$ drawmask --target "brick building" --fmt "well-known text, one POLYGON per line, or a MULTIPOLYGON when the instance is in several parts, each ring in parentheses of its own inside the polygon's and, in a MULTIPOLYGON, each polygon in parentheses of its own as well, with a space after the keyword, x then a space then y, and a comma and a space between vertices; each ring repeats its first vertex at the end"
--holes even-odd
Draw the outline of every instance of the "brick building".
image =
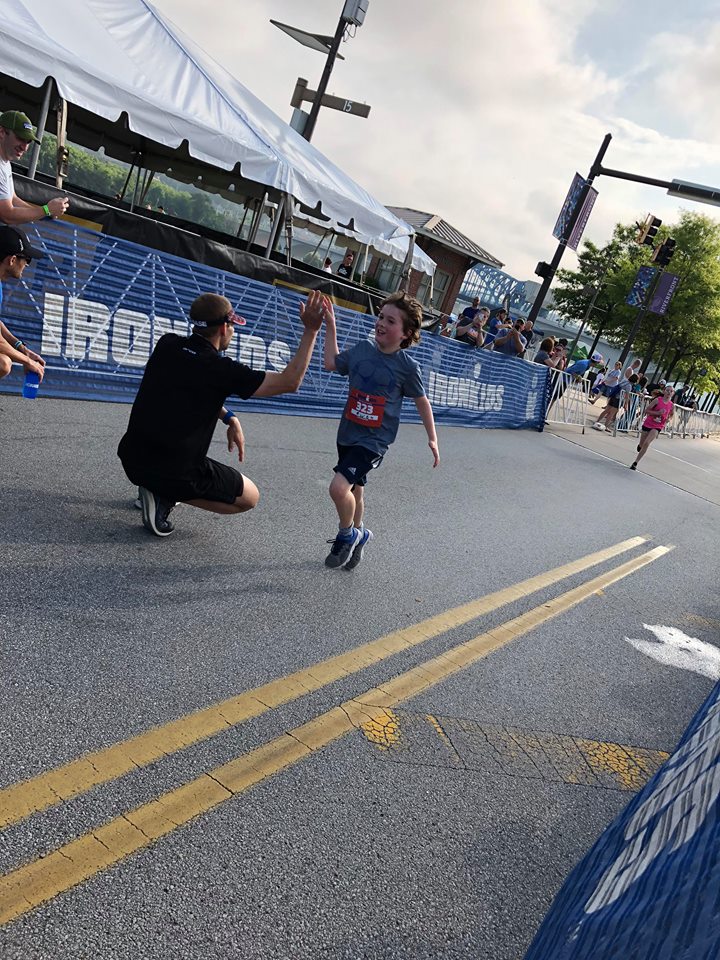
MULTIPOLYGON (((502 263, 439 216, 407 208, 389 206, 390 211, 414 227, 417 245, 438 264, 432 283, 432 298, 430 298, 431 282, 425 274, 412 270, 410 275, 409 292, 428 306, 440 313, 448 314, 452 311, 467 271, 480 263, 501 269, 502 263)), ((398 289, 402 271, 402 265, 392 260, 373 258, 366 276, 384 290, 398 289)))

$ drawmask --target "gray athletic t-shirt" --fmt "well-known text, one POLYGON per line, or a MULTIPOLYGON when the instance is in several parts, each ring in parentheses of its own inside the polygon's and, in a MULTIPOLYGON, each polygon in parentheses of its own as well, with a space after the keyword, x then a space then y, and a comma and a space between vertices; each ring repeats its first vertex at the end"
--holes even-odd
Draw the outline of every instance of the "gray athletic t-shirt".
POLYGON ((342 352, 336 357, 336 372, 349 378, 349 395, 338 430, 337 443, 346 446, 360 446, 383 455, 396 437, 399 425, 403 397, 417 398, 425 395, 419 366, 404 349, 388 354, 382 353, 372 341, 365 340, 342 352))

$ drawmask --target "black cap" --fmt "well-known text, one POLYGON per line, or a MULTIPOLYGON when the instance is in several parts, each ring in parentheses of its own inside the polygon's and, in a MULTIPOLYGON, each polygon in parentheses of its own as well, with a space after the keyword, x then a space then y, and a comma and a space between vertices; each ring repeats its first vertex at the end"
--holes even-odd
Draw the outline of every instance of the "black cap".
POLYGON ((47 256, 43 251, 32 246, 29 242, 26 235, 21 229, 12 226, 0 225, 0 259, 4 259, 8 256, 14 255, 22 257, 26 259, 38 259, 47 256))

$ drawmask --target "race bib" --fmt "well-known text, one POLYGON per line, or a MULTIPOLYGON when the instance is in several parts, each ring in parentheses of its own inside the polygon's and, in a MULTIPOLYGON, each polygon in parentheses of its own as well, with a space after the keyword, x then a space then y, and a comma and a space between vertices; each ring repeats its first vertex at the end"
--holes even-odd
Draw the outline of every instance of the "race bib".
POLYGON ((345 410, 345 417, 351 421, 367 427, 376 428, 382 426, 386 398, 365 393, 354 388, 350 390, 345 410))

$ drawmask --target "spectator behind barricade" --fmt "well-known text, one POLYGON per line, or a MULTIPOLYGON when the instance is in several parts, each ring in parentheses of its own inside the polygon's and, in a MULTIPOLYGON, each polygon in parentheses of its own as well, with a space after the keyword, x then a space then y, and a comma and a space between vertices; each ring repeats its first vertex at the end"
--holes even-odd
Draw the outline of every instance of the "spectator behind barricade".
POLYGON ((464 323, 459 320, 455 332, 455 339, 474 347, 482 347, 484 340, 483 332, 485 323, 489 320, 490 312, 488 308, 484 307, 478 310, 473 319, 464 323))
POLYGON ((527 341, 521 332, 525 322, 521 318, 517 318, 509 329, 500 330, 495 338, 494 345, 494 350, 505 355, 518 358, 521 357, 525 350, 527 341))
POLYGON ((452 314, 448 315, 441 315, 440 323, 438 327, 436 328, 439 335, 450 338, 454 337, 457 324, 457 318, 452 314))
POLYGON ((56 197, 41 205, 29 203, 19 198, 15 193, 11 162, 17 162, 23 157, 31 143, 41 143, 28 117, 23 112, 12 110, 0 114, 0 222, 11 226, 25 224, 46 218, 54 218, 62 216, 70 205, 67 197, 56 197))
POLYGON ((583 377, 592 366, 601 366, 603 362, 603 358, 601 354, 594 352, 590 358, 578 359, 571 364, 565 369, 565 373, 573 376, 579 379, 583 377))
POLYGON ((335 273, 340 276, 350 280, 353 270, 354 254, 352 251, 346 251, 343 261, 337 266, 335 273))
POLYGON ((508 315, 506 309, 502 308, 491 317, 488 325, 488 329, 483 346, 487 348, 492 349, 494 342, 499 330, 505 327, 508 315))
POLYGON ((555 368, 559 371, 563 370, 567 361, 566 357, 567 345, 567 341, 556 340, 550 357, 553 359, 555 368))
POLYGON ((586 378, 593 389, 598 382, 602 384, 604 377, 607 372, 607 366, 603 366, 598 369, 593 368, 588 373, 586 378))
POLYGON ((475 297, 472 301, 471 306, 466 307, 459 316, 459 324, 468 325, 472 320, 476 319, 480 311, 480 297, 475 297))
POLYGON ((628 380, 634 373, 639 379, 640 373, 640 368, 642 364, 642 359, 635 359, 626 369, 624 372, 624 377, 628 380))
POLYGON ((325 272, 332 273, 332 261, 330 257, 326 257, 323 264, 322 270, 325 272))
POLYGON ((526 349, 529 350, 536 335, 534 328, 534 322, 530 320, 526 320, 521 334, 526 338, 526 349))
MULTIPOLYGON (((34 259, 45 257, 45 253, 32 247, 23 231, 15 227, 0 225, 0 308, 2 307, 3 293, 2 282, 7 279, 20 280, 27 265, 34 259)), ((44 375, 45 361, 36 353, 27 347, 22 340, 11 333, 4 323, 0 322, 0 379, 9 374, 13 363, 21 364, 27 373, 36 373, 41 383, 44 375)))
POLYGON ((553 358, 553 352, 555 345, 555 341, 553 337, 548 337, 542 340, 533 360, 533 362, 544 365, 552 369, 556 367, 559 357, 553 358))
POLYGON ((657 383, 653 383, 649 384, 648 388, 648 392, 651 397, 660 396, 664 394, 665 387, 668 385, 665 379, 660 379, 657 383))
POLYGON ((633 387, 633 392, 642 395, 646 395, 646 389, 648 382, 648 378, 644 375, 640 375, 638 381, 633 387))
POLYGON ((607 397, 615 386, 619 383, 622 376, 622 364, 620 360, 614 364, 614 368, 606 373, 602 382, 595 381, 591 392, 593 395, 590 399, 590 403, 594 404, 599 393, 607 397))
POLYGON ((556 350, 561 351, 562 353, 561 360, 557 368, 564 371, 569 361, 568 356, 568 340, 564 338, 560 338, 556 344, 556 350))
POLYGON ((632 373, 629 378, 623 378, 613 389, 608 397, 608 403, 597 419, 592 425, 592 428, 602 431, 610 429, 618 414, 620 406, 625 403, 625 397, 631 393, 633 385, 637 383, 639 378, 636 374, 632 373))

